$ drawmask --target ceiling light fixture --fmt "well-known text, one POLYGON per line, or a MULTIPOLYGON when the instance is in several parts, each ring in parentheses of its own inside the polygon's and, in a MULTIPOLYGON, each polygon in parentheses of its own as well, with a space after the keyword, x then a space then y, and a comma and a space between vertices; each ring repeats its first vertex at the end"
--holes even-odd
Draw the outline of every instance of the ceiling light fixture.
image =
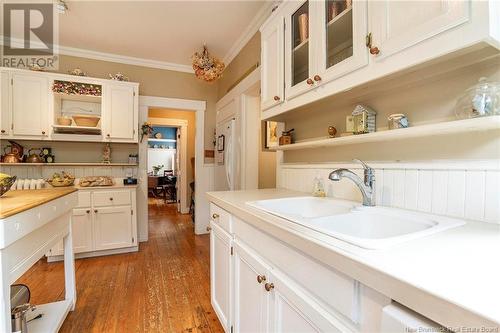
POLYGON ((196 77, 202 80, 209 82, 213 82, 221 77, 225 67, 224 63, 219 59, 210 55, 205 44, 202 52, 196 52, 192 57, 192 65, 195 72, 196 77))
POLYGON ((56 8, 59 13, 61 14, 65 14, 67 10, 69 10, 68 6, 64 0, 57 0, 56 4, 56 8))

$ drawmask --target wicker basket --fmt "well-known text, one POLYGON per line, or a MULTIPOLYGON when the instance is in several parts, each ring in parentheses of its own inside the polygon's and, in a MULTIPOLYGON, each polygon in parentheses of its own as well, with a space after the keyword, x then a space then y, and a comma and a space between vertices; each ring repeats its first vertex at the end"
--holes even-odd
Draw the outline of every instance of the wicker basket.
POLYGON ((11 176, 13 177, 8 177, 1 180, 0 183, 0 196, 4 195, 5 193, 9 191, 16 180, 17 177, 15 176, 11 176))
POLYGON ((88 127, 95 127, 98 125, 100 118, 95 116, 80 115, 76 115, 72 117, 74 121, 77 126, 88 127))

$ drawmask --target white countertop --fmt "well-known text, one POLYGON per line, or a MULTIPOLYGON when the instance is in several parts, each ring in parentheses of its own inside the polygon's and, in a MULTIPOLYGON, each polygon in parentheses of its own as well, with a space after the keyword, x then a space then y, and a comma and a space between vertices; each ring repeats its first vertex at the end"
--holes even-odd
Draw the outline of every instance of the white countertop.
POLYGON ((246 204, 250 201, 299 196, 305 193, 278 189, 222 192, 207 192, 208 199, 228 212, 310 255, 318 260, 339 270, 387 296, 407 306, 442 325, 456 329, 464 326, 473 327, 484 327, 500 326, 500 225, 467 221, 465 225, 448 230, 426 237, 414 240, 382 250, 367 250, 349 244, 303 226, 261 211, 246 204))

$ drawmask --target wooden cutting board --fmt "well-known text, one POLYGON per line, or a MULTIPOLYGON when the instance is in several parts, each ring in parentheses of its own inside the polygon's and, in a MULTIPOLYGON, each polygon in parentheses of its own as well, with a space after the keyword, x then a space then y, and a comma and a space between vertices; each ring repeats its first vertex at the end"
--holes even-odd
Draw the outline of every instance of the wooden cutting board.
POLYGON ((36 190, 19 190, 9 191, 0 197, 0 219, 4 219, 8 217, 22 212, 46 203, 61 197, 77 191, 74 187, 69 187, 65 188, 42 189, 36 190))

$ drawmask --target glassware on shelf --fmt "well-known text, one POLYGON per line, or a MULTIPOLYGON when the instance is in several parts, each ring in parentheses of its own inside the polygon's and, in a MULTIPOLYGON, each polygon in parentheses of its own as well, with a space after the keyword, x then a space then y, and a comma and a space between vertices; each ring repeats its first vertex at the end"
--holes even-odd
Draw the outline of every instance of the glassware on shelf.
POLYGON ((306 80, 309 75, 309 3, 307 0, 296 12, 292 14, 292 34, 291 38, 292 56, 292 86, 293 86, 306 80))
POLYGON ((464 119, 495 115, 500 115, 500 82, 491 81, 484 77, 482 77, 477 84, 465 91, 465 92, 458 100, 455 107, 455 113, 458 119, 464 119))
POLYGON ((352 5, 352 1, 338 0, 327 0, 325 3, 325 15, 326 43, 326 67, 329 68, 353 56, 353 28, 352 5))

